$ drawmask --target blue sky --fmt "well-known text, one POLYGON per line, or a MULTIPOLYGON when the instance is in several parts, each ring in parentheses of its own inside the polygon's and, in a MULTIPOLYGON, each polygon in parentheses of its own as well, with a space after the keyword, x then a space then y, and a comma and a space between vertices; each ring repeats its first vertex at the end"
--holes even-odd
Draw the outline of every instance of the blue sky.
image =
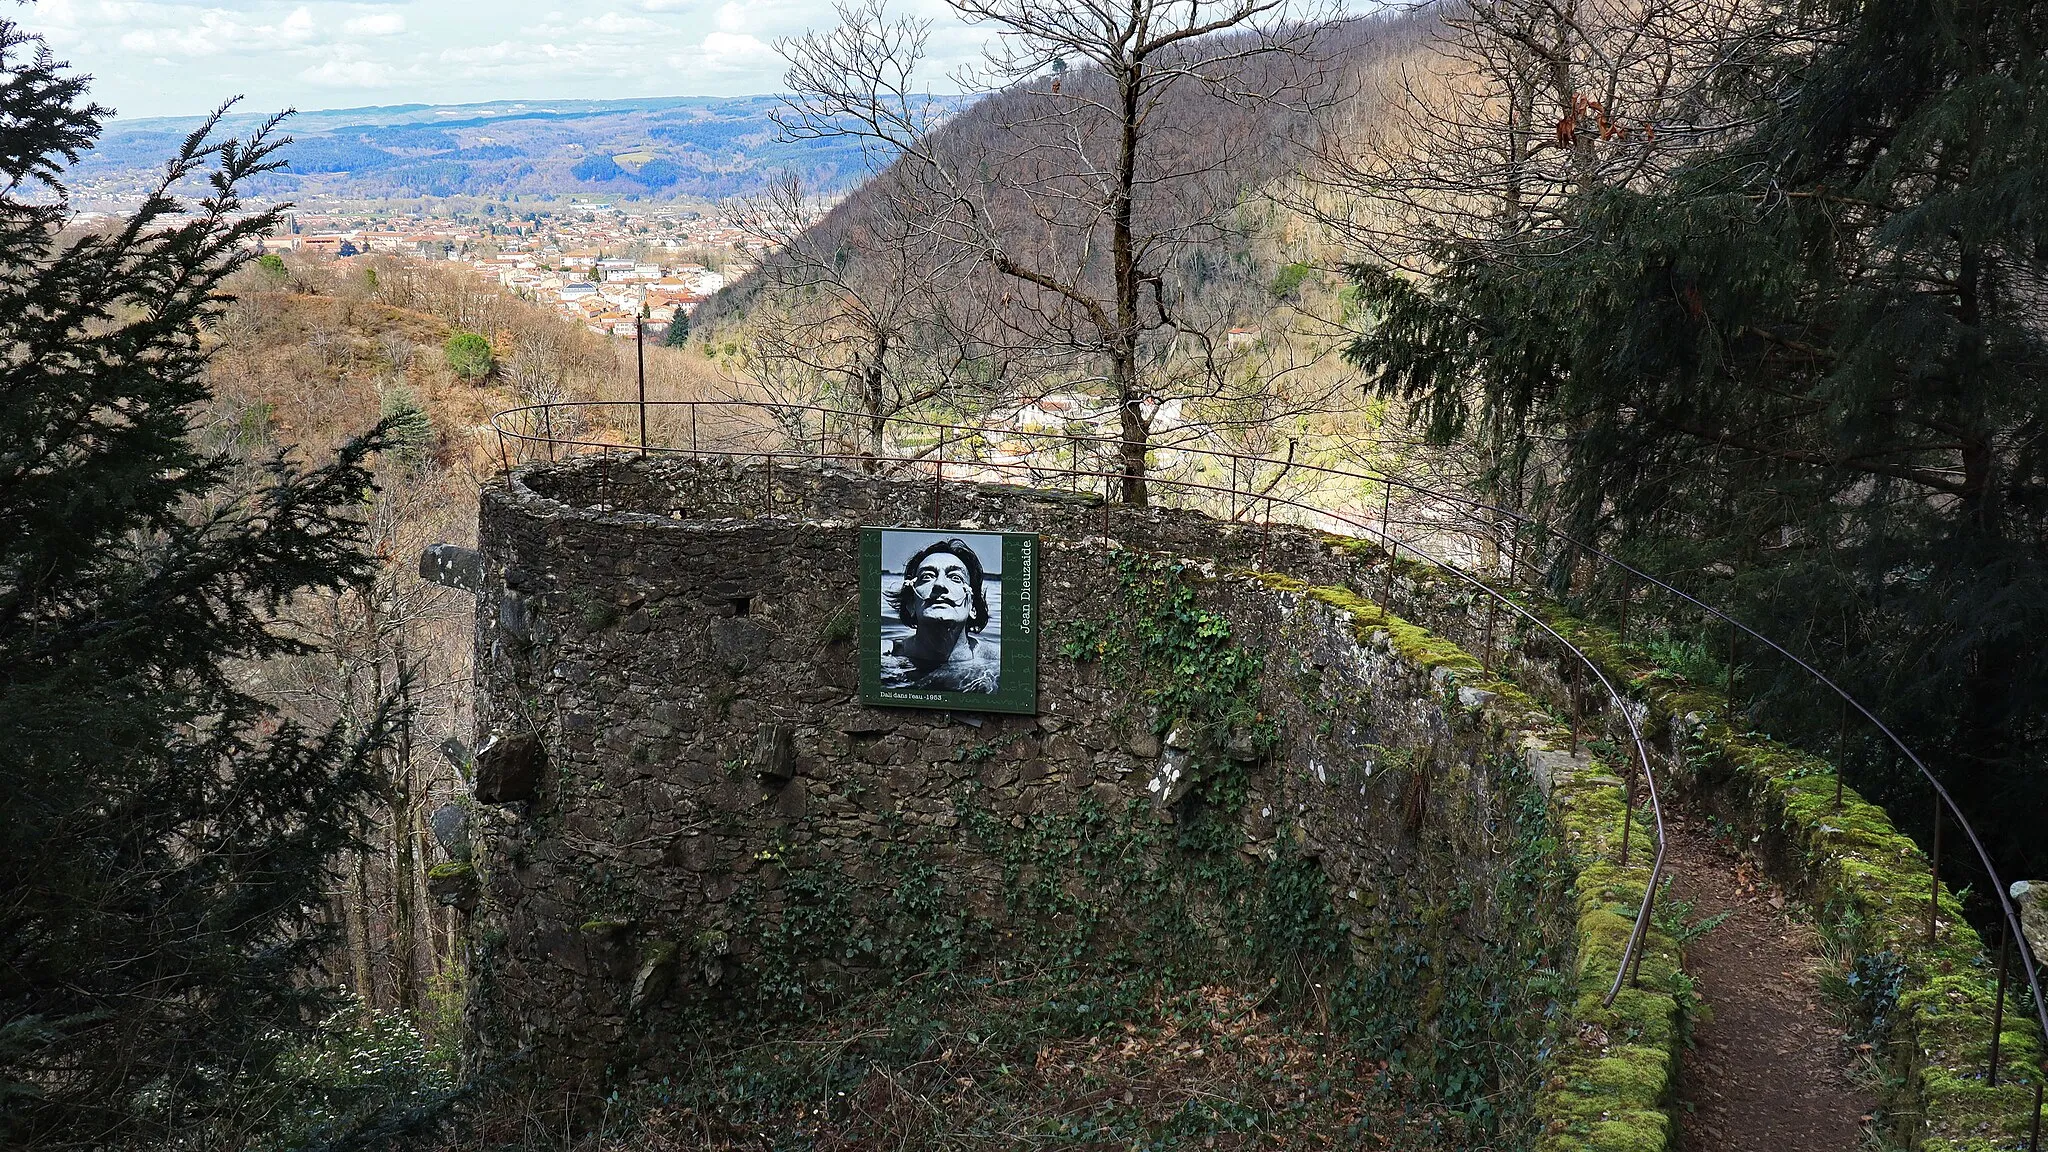
MULTIPOLYGON (((782 66, 770 47, 775 38, 836 22, 829 0, 452 0, 348 3, 331 0, 155 0, 41 0, 4 14, 28 30, 45 36, 56 55, 95 77, 92 96, 124 117, 197 114, 231 95, 244 95, 243 111, 332 108, 397 103, 452 103, 519 98, 547 99, 750 94, 779 91, 782 66)), ((937 18, 931 54, 942 70, 974 56, 983 36, 951 19, 941 0, 899 0, 892 8, 937 18)))

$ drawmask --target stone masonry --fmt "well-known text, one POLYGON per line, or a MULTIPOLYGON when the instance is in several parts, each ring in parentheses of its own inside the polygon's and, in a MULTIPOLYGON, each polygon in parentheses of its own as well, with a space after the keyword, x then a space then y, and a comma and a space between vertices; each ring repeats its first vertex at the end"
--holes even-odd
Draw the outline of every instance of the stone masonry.
POLYGON ((1095 498, 966 484, 934 487, 844 473, 606 457, 525 469, 482 494, 479 570, 463 572, 478 593, 476 904, 468 925, 480 981, 471 1017, 486 1055, 528 1049, 546 1075, 587 1081, 658 1075, 679 1042, 680 1013, 757 960, 731 905, 744 890, 756 917, 784 912, 781 871, 794 853, 862 868, 878 838, 918 843, 941 863, 949 893, 992 921, 1003 917, 1002 873, 963 832, 962 794, 1014 829, 1091 802, 1110 812, 1147 804, 1161 822, 1175 817, 1155 783, 1176 754, 1126 676, 1060 654, 1066 623, 1102 617, 1118 599, 1111 548, 1183 558, 1200 568, 1203 603, 1229 619, 1236 641, 1267 659, 1265 705, 1279 725, 1278 748, 1249 757, 1243 852, 1270 855, 1284 837, 1321 866, 1357 951, 1375 949, 1395 917, 1454 888, 1480 893, 1474 905, 1431 923, 1452 957, 1510 921, 1565 924, 1566 909, 1501 907, 1488 884, 1512 787, 1502 768, 1531 764, 1540 778, 1563 754, 1521 720, 1501 721, 1489 694, 1434 678, 1376 634, 1360 639, 1344 611, 1249 573, 1253 568, 1315 574, 1333 567, 1329 542, 1302 530, 1226 525, 1184 512, 1105 510, 1095 498), (1031 717, 865 708, 856 697, 859 526, 936 524, 1042 534, 1040 715, 1031 717))

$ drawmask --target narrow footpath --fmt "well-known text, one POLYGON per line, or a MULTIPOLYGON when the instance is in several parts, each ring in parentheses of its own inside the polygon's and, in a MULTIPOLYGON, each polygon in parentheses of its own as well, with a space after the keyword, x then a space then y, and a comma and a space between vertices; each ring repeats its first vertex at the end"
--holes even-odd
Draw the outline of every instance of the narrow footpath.
POLYGON ((1732 846, 1713 835, 1702 816, 1681 812, 1671 826, 1667 867, 1673 877, 1671 895, 1691 903, 1694 923, 1727 912, 1728 918, 1690 943, 1684 968, 1698 981, 1709 1018, 1694 1024, 1694 1045, 1682 1058, 1678 1110, 1681 1152, 1852 1152, 1860 1146, 1875 1099, 1852 1079, 1853 1047, 1819 984, 1824 965, 1818 935, 1783 891, 1732 846))

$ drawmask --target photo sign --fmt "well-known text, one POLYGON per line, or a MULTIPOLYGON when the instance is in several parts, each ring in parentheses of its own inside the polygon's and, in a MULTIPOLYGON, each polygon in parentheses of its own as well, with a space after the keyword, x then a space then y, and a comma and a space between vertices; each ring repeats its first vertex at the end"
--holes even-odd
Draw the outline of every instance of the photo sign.
POLYGON ((1034 534, 915 528, 865 528, 861 530, 861 603, 860 683, 862 701, 870 705, 1031 714, 1037 713, 1037 662, 1039 537, 1034 534))

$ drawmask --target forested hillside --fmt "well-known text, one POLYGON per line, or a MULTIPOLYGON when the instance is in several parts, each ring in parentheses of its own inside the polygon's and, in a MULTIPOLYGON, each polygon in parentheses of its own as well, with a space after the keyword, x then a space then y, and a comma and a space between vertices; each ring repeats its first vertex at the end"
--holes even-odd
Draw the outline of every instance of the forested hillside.
POLYGON ((1349 1147, 1424 1152, 1745 1147, 2023 1148, 2040 1119, 2042 983, 2048 877, 2048 303, 2048 1, 1486 0, 1352 15, 1312 0, 948 0, 989 46, 932 98, 933 22, 865 0, 782 42, 784 96, 361 109, 302 117, 108 123, 83 77, 0 19, 0 858, 0 1144, 27 1149, 571 1151, 1349 1147), (757 268, 642 348, 569 321, 453 262, 264 252, 292 194, 712 197, 770 249, 757 268), (861 659, 975 651, 1007 572, 962 554, 1009 515, 1033 542, 1021 580, 1063 610, 1031 636, 1032 715, 867 694, 861 659), (907 568, 885 602, 855 525, 925 523, 973 590, 925 621, 907 568), (427 545, 478 546, 460 588, 421 575, 427 545))
MULTIPOLYGON (((553 196, 580 191, 663 198, 715 199, 760 190, 782 171, 796 171, 822 190, 838 191, 865 177, 857 148, 827 144, 782 142, 768 117, 773 97, 493 103, 444 106, 415 105, 319 111, 294 118, 287 166, 258 180, 257 191, 279 197, 318 191, 347 198, 553 196)), ((199 118, 119 119, 81 160, 74 176, 93 199, 144 186, 199 118)), ((237 116, 223 127, 245 131, 257 118, 237 116)))
MULTIPOLYGON (((1392 79, 1422 57, 1436 14, 1421 10, 1292 30, 1276 40, 1243 30, 1210 39, 1203 53, 1169 49, 1147 77, 1128 155, 1130 196, 1116 191, 1119 118, 1114 79, 1075 51, 1075 65, 1022 76, 956 114, 899 99, 858 114, 828 111, 840 96, 795 97, 779 118, 794 137, 857 143, 878 173, 815 224, 803 208, 815 190, 795 178, 736 204, 741 224, 777 245, 777 254, 701 308, 694 327, 729 373, 792 403, 822 401, 878 415, 926 407, 985 415, 1048 394, 1078 391, 1115 410, 1134 404, 1184 403, 1203 430, 1240 443, 1264 443, 1292 421, 1328 411, 1341 385, 1325 360, 1347 312, 1336 271, 1346 257, 1340 235, 1300 205, 1304 165, 1337 121, 1382 115, 1392 79), (1155 367, 1140 385, 1130 368, 1140 357, 1155 367), (1131 242, 1119 256, 1119 219, 1131 242)), ((914 53, 914 30, 869 7, 858 16, 864 51, 914 53)), ((836 66, 823 40, 790 47, 794 76, 836 66)), ((1148 437, 1149 426, 1125 425, 1124 437, 1148 437)))

